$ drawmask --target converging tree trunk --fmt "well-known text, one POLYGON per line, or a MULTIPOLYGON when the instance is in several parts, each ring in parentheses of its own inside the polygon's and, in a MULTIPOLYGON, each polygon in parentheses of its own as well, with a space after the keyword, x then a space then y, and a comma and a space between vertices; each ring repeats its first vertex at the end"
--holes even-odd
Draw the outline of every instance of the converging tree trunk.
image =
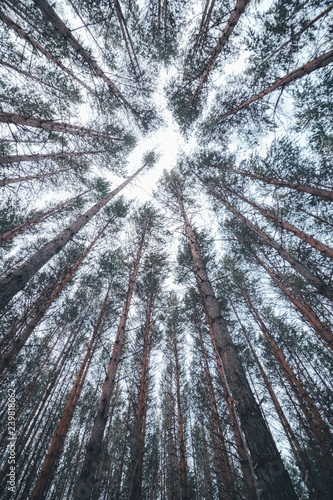
POLYGON ((61 69, 67 74, 74 80, 76 81, 93 95, 99 99, 100 98, 96 91, 91 88, 85 83, 80 79, 71 71, 65 66, 55 57, 35 40, 31 37, 19 26, 8 17, 4 12, 0 10, 0 18, 6 25, 12 29, 24 40, 31 44, 31 46, 41 53, 49 60, 61 69))
POLYGON ((31 497, 32 500, 45 500, 52 480, 56 471, 57 464, 60 458, 75 410, 80 397, 81 392, 92 358, 97 342, 97 336, 100 330, 105 311, 105 307, 109 296, 111 285, 111 281, 110 283, 99 315, 83 361, 80 368, 74 385, 71 393, 61 417, 48 452, 43 464, 31 497))
POLYGON ((41 129, 47 131, 52 131, 62 133, 66 133, 83 137, 88 137, 119 141, 123 141, 125 139, 112 136, 106 133, 80 126, 55 121, 21 115, 7 112, 0 112, 0 122, 5 123, 32 127, 41 129))
POLYGON ((314 287, 315 287, 320 294, 333 301, 333 288, 324 282, 310 271, 306 266, 297 260, 281 245, 275 240, 257 226, 251 222, 228 202, 223 196, 212 188, 204 181, 200 178, 201 182, 206 186, 208 190, 213 196, 224 204, 228 210, 229 210, 235 215, 267 245, 275 249, 282 258, 286 261, 314 287))
POLYGON ((291 83, 320 68, 325 67, 333 62, 333 50, 332 50, 310 61, 304 65, 298 68, 292 72, 277 80, 271 85, 264 90, 248 99, 242 103, 231 110, 219 116, 211 122, 215 124, 223 120, 227 117, 235 114, 242 109, 246 108, 252 103, 260 99, 279 88, 283 88, 291 83))
POLYGON ((235 7, 231 14, 227 24, 222 34, 219 39, 217 44, 209 60, 206 65, 202 75, 201 79, 190 100, 188 105, 192 105, 193 101, 199 96, 206 81, 217 59, 230 37, 233 31, 241 16, 244 12, 246 7, 250 0, 237 0, 235 7))
POLYGON ((113 392, 124 339, 126 323, 139 267, 145 241, 147 225, 144 226, 140 241, 136 258, 130 278, 126 297, 121 315, 109 365, 103 387, 92 431, 86 448, 86 452, 79 478, 79 482, 75 494, 77 499, 90 499, 94 491, 96 475, 99 465, 105 427, 111 399, 113 392))
POLYGON ((302 192, 308 193, 314 196, 319 197, 323 199, 333 201, 333 191, 323 189, 300 184, 269 177, 262 175, 232 168, 224 165, 217 165, 222 170, 227 170, 231 172, 263 182, 269 184, 275 185, 279 187, 284 187, 302 192))
POLYGON ((14 339, 13 344, 7 352, 3 354, 0 364, 0 374, 10 366, 16 358, 19 353, 36 327, 40 322, 47 311, 58 297, 66 285, 70 280, 90 251, 110 223, 109 220, 82 254, 77 261, 66 274, 64 278, 57 284, 53 290, 45 295, 40 305, 37 306, 35 313, 31 320, 27 324, 21 333, 18 338, 14 339))
POLYGON ((0 282, 1 286, 0 299, 0 309, 2 309, 19 291, 23 289, 27 282, 56 254, 66 245, 68 241, 74 237, 91 219, 95 215, 113 198, 132 181, 132 179, 140 173, 146 165, 145 163, 130 177, 114 190, 107 194, 103 199, 99 201, 75 221, 45 245, 31 257, 21 266, 0 282))
POLYGON ((89 66, 97 75, 101 77, 108 86, 114 95, 122 101, 125 106, 136 116, 138 116, 138 114, 128 102, 114 83, 104 72, 91 55, 78 41, 72 34, 72 33, 58 16, 52 6, 45 0, 34 0, 34 2, 40 9, 48 21, 52 23, 54 27, 66 40, 81 57, 87 62, 89 66))
POLYGON ((174 194, 178 202, 184 223, 187 237, 190 246, 197 283, 204 309, 210 321, 212 327, 230 391, 230 395, 234 399, 236 407, 251 455, 261 491, 261 498, 268 500, 272 498, 288 500, 297 499, 291 480, 285 469, 279 453, 250 388, 236 350, 224 320, 221 314, 219 305, 209 280, 196 238, 187 216, 183 200, 176 187, 174 187, 174 194))

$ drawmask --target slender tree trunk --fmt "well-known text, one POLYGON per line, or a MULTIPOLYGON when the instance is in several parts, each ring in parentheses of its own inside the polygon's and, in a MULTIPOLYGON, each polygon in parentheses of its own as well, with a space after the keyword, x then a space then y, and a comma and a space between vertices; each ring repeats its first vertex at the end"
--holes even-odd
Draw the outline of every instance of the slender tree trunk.
POLYGON ((189 500, 189 488, 187 471, 186 456, 186 448, 184 434, 184 430, 182 413, 181 408, 180 380, 178 353, 176 333, 175 328, 172 333, 173 337, 174 350, 175 364, 176 388, 177 397, 178 419, 179 446, 180 452, 180 461, 181 477, 180 475, 181 483, 181 490, 182 500, 189 500))
POLYGON ((9 184, 18 183, 29 181, 35 179, 40 180, 38 179, 43 179, 47 177, 53 176, 64 172, 67 172, 71 171, 71 168, 65 168, 59 170, 50 172, 37 174, 23 177, 13 178, 9 178, 1 180, 0 181, 0 187, 5 186, 9 184))
POLYGON ((223 120, 227 117, 235 114, 242 109, 246 108, 252 103, 260 99, 281 87, 283 88, 291 83, 316 70, 320 68, 325 67, 333 62, 333 50, 332 50, 310 61, 304 65, 298 68, 292 72, 277 80, 271 85, 264 90, 248 99, 242 103, 226 113, 217 117, 214 121, 214 124, 218 123, 223 120))
POLYGON ((78 41, 72 34, 72 33, 58 16, 52 6, 45 0, 34 0, 34 2, 44 15, 48 21, 50 21, 56 30, 65 38, 67 42, 87 63, 94 73, 101 77, 115 96, 121 100, 126 107, 132 111, 134 115, 138 116, 138 114, 128 102, 112 80, 110 80, 91 55, 78 41))
POLYGON ((204 424, 203 423, 202 417, 200 418, 201 428, 201 432, 202 442, 204 454, 204 461, 205 483, 205 489, 207 493, 207 496, 208 500, 214 500, 214 497, 212 485, 212 480, 210 470, 210 462, 209 458, 207 442, 204 424))
POLYGON ((52 54, 46 50, 36 41, 31 37, 19 26, 10 19, 4 12, 0 10, 0 18, 5 24, 16 32, 21 38, 25 40, 33 46, 37 51, 41 52, 44 56, 61 69, 73 79, 76 81, 93 95, 99 99, 100 99, 97 93, 75 75, 67 68, 56 58, 52 54))
POLYGON ((70 270, 66 274, 64 278, 55 287, 48 296, 45 297, 42 303, 38 308, 35 315, 29 322, 20 335, 14 342, 11 348, 5 353, 0 362, 0 373, 1 375, 5 369, 6 371, 13 362, 38 324, 39 324, 46 312, 58 297, 64 288, 70 280, 92 248, 108 226, 110 222, 109 220, 108 222, 97 235, 70 270))
MULTIPOLYGON (((116 384, 114 395, 114 400, 113 398, 114 404, 112 405, 111 403, 111 410, 107 431, 105 438, 103 447, 102 456, 98 472, 96 489, 94 497, 94 500, 98 500, 100 492, 102 480, 104 465, 105 465, 106 455, 109 439, 111 429, 112 425, 114 410, 116 403, 117 396, 118 392, 118 383, 116 384)), ((109 466, 109 470, 110 472, 110 468, 109 466)))
POLYGON ((205 182, 200 178, 201 182, 205 185, 211 194, 225 205, 227 209, 231 211, 235 215, 267 245, 275 249, 282 258, 286 261, 300 274, 314 287, 317 289, 320 294, 333 301, 333 290, 332 286, 325 284, 306 267, 300 262, 293 258, 289 252, 277 242, 257 226, 252 223, 242 214, 237 210, 219 193, 213 189, 205 182))
POLYGON ((83 152, 66 151, 54 153, 43 154, 21 155, 0 156, 0 164, 5 164, 17 162, 36 161, 50 159, 65 158, 69 156, 82 156, 86 155, 95 154, 105 153, 105 150, 94 150, 90 151, 81 151, 83 152))
POLYGON ((252 207, 266 217, 270 219, 278 226, 293 234, 300 239, 322 253, 325 256, 333 259, 333 249, 324 244, 315 238, 296 227, 289 223, 283 219, 272 213, 270 211, 259 206, 257 204, 238 193, 228 187, 226 187, 227 190, 252 207))
POLYGON ((222 51, 229 39, 233 31, 241 16, 244 12, 246 7, 250 0, 237 0, 235 7, 231 14, 227 24, 222 34, 219 39, 217 44, 209 60, 208 61, 201 77, 201 79, 190 100, 188 105, 192 105, 194 100, 201 94, 203 86, 207 80, 210 73, 212 69, 215 64, 218 57, 222 51))
MULTIPOLYGON (((270 268, 259 258, 257 254, 254 254, 257 261, 265 270, 277 285, 303 317, 310 325, 322 340, 333 350, 333 334, 331 330, 326 326, 322 322, 315 313, 306 303, 298 293, 293 289, 293 293, 283 284, 281 280, 277 278, 270 268)), ((279 273, 280 277, 288 284, 287 280, 279 273)), ((265 257, 267 258, 266 254, 262 252, 265 257)), ((271 266, 273 264, 270 262, 271 266)))
POLYGON ((56 87, 49 83, 44 81, 28 72, 21 69, 1 59, 0 60, 0 65, 1 65, 10 69, 39 83, 42 85, 47 86, 59 92, 63 92, 61 89, 56 87))
POLYGON ((269 184, 275 185, 279 187, 284 187, 302 192, 308 193, 326 200, 333 201, 333 191, 323 189, 300 184, 277 179, 254 173, 247 172, 243 170, 240 170, 225 166, 218 165, 217 167, 222 170, 227 170, 231 172, 263 182, 269 184))
POLYGON ((139 245, 137 255, 130 278, 125 302, 123 308, 111 357, 103 387, 91 435, 86 448, 86 453, 79 478, 79 483, 75 494, 77 499, 90 499, 95 488, 95 476, 99 466, 104 432, 110 403, 114 388, 125 332, 126 323, 139 267, 144 245, 147 226, 147 224, 143 231, 139 245))
POLYGON ((21 115, 9 112, 0 112, 0 122, 9 124, 13 124, 32 127, 33 128, 38 128, 47 131, 51 131, 84 137, 88 137, 105 139, 113 141, 122 141, 125 139, 112 136, 109 134, 81 126, 64 123, 53 120, 49 120, 21 115))
POLYGON ((43 500, 47 495, 51 483, 55 474, 57 465, 64 447, 65 442, 69 429, 81 392, 92 358, 97 342, 97 336, 100 330, 102 321, 105 311, 106 304, 108 300, 111 284, 110 282, 102 307, 83 361, 77 375, 76 380, 64 410, 60 419, 51 444, 37 480, 34 490, 31 497, 32 500, 43 500))
POLYGON ((9 276, 1 281, 1 285, 2 289, 0 293, 0 310, 21 290, 22 290, 28 281, 55 255, 90 221, 92 217, 98 213, 104 206, 132 181, 133 178, 139 174, 146 165, 145 163, 130 177, 114 190, 109 193, 101 200, 100 200, 74 222, 52 239, 31 257, 20 267, 12 272, 9 276))
POLYGON ((137 414, 133 432, 133 437, 131 455, 131 460, 129 476, 130 484, 130 491, 128 497, 129 500, 141 500, 142 496, 141 493, 143 469, 143 462, 145 443, 144 435, 145 425, 144 426, 147 409, 148 390, 149 376, 149 367, 151 344, 151 320, 154 297, 154 290, 152 289, 150 293, 145 329, 144 344, 142 360, 139 397, 137 414))
POLYGON ((301 34, 305 32, 306 30, 312 26, 319 20, 326 15, 333 9, 333 5, 330 5, 323 11, 314 19, 308 23, 300 30, 278 48, 268 57, 263 61, 259 64, 261 65, 265 63, 270 60, 273 56, 279 52, 290 43, 299 38, 301 34))
POLYGON ((168 500, 173 500, 173 479, 172 456, 172 416, 173 410, 172 399, 172 365, 170 365, 170 370, 169 393, 169 412, 168 445, 168 500))
POLYGON ((124 434, 122 450, 120 461, 119 472, 118 476, 116 492, 114 497, 115 499, 120 498, 120 492, 123 473, 124 463, 125 454, 127 441, 127 437, 129 424, 130 410, 132 401, 131 397, 128 402, 128 407, 126 417, 125 427, 124 434))
POLYGON ((7 243, 13 239, 16 236, 20 234, 39 223, 43 221, 53 214, 58 212, 66 206, 72 202, 77 200, 87 193, 93 189, 89 189, 75 196, 64 202, 59 204, 43 213, 27 221, 0 235, 0 245, 7 243))
POLYGON ((226 378, 221 359, 217 348, 216 341, 209 317, 205 314, 211 337, 218 370, 220 374, 221 382, 227 406, 235 441, 246 490, 249 500, 259 500, 259 495, 254 470, 243 435, 239 419, 236 410, 234 401, 228 389, 226 378))
POLYGON ((272 499, 270 498, 289 500, 297 498, 291 481, 286 471, 276 446, 260 412, 259 408, 252 393, 225 322, 221 314, 220 307, 208 278, 203 259, 198 246, 195 235, 189 222, 182 199, 175 188, 175 195, 178 201, 191 251, 197 283, 205 312, 209 318, 216 341, 217 348, 221 359, 231 395, 235 402, 236 407, 254 464, 256 473, 260 484, 262 499, 272 499))

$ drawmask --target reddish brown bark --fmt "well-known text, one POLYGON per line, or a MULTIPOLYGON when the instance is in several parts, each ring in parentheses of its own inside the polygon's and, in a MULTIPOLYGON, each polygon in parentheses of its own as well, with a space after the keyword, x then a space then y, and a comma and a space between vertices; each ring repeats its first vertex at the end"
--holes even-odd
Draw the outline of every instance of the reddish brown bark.
POLYGON ((145 164, 119 186, 114 190, 107 194, 104 198, 100 200, 70 225, 46 244, 21 266, 15 270, 6 278, 1 281, 0 306, 1 310, 11 299, 17 293, 22 290, 31 277, 35 275, 40 269, 72 239, 74 235, 78 233, 91 219, 95 215, 113 198, 125 187, 129 184, 134 177, 137 176, 146 165, 145 164))
POLYGON ((251 206, 256 210, 266 217, 270 219, 277 225, 291 233, 320 252, 325 256, 329 257, 333 260, 333 249, 324 244, 315 238, 296 227, 286 221, 280 217, 277 216, 268 210, 261 207, 252 201, 243 196, 235 191, 227 187, 226 189, 233 194, 243 201, 251 206))
POLYGON ((121 315, 109 365, 103 387, 93 427, 86 449, 86 453, 79 478, 79 483, 76 492, 77 497, 91 498, 95 487, 95 476, 100 463, 100 458, 105 427, 111 399, 113 392, 124 339, 126 323, 139 267, 145 241, 147 226, 147 222, 142 233, 134 266, 130 278, 126 297, 121 315))
POLYGON ((134 426, 133 433, 130 470, 129 474, 130 482, 130 491, 128 496, 129 500, 141 500, 141 492, 143 472, 143 463, 145 447, 145 423, 147 408, 149 373, 149 368, 151 345, 151 335, 152 313, 154 301, 154 288, 150 292, 145 328, 144 343, 142 361, 139 397, 136 421, 134 426))
POLYGON ((308 394, 291 368, 268 328, 267 328, 260 315, 244 288, 240 284, 240 288, 252 314, 268 342, 277 361, 299 403, 301 409, 314 435, 326 461, 329 469, 333 474, 333 465, 332 450, 330 446, 333 441, 333 437, 330 432, 327 425, 324 421, 308 394))
POLYGON ((196 238, 187 216, 183 201, 175 185, 172 188, 179 205, 192 255, 194 269, 201 298, 204 309, 210 321, 225 374, 230 393, 236 404, 235 404, 255 467, 256 473, 259 480, 263 498, 278 498, 291 500, 296 498, 292 483, 287 473, 275 444, 261 414, 248 382, 243 368, 239 360, 238 355, 225 322, 221 314, 220 308, 209 280, 196 238))
POLYGON ((111 281, 110 283, 98 318, 83 361, 77 375, 76 380, 64 410, 60 419, 51 444, 43 464, 31 497, 32 500, 42 500, 46 497, 65 443, 68 432, 81 392, 92 358, 97 342, 97 336, 100 330, 105 308, 109 295, 111 285, 111 281))
POLYGON ((232 301, 229 299, 235 314, 244 334, 257 365, 262 376, 273 403, 276 411, 291 447, 293 453, 298 466, 308 490, 311 499, 316 500, 317 496, 313 493, 319 490, 317 482, 313 476, 308 458, 306 454, 300 445, 278 400, 261 363, 252 344, 244 326, 241 321, 232 301))
POLYGON ((190 106, 197 97, 201 94, 203 86, 207 80, 210 73, 212 69, 215 64, 218 57, 222 51, 229 39, 233 31, 241 16, 244 12, 246 7, 250 0, 237 0, 235 7, 231 14, 227 24, 222 34, 219 39, 217 44, 209 60, 208 61, 201 77, 201 79, 190 100, 189 104, 190 106))
POLYGON ((245 486, 249 500, 259 500, 259 495, 254 470, 246 445, 239 420, 236 410, 235 405, 228 388, 220 356, 217 348, 214 334, 209 319, 206 315, 215 355, 217 364, 226 401, 231 424, 234 436, 236 446, 239 458, 245 486))
MULTIPOLYGON (((294 306, 315 331, 326 343, 333 350, 333 334, 331 330, 326 326, 322 322, 315 313, 302 298, 296 291, 295 289, 292 289, 292 293, 283 283, 282 280, 278 279, 268 266, 255 254, 255 257, 258 262, 265 270, 294 306)), ((289 285, 285 277, 284 277, 279 273, 284 282, 289 285)), ((265 256, 267 258, 264 252, 262 252, 265 256)), ((274 267, 272 263, 269 263, 274 267)))
POLYGON ((109 420, 107 431, 104 442, 101 460, 98 472, 96 489, 95 491, 94 500, 98 500, 99 499, 102 480, 104 465, 105 465, 106 455, 109 439, 112 423, 114 411, 115 406, 117 397, 118 389, 118 383, 117 383, 114 394, 114 403, 111 407, 111 411, 110 415, 109 420))
POLYGON ((203 179, 198 176, 202 183, 206 186, 208 190, 213 196, 224 204, 228 210, 229 210, 235 215, 267 245, 275 249, 282 258, 286 261, 314 287, 318 290, 319 293, 331 300, 333 300, 333 290, 332 286, 326 284, 309 270, 305 265, 298 261, 281 245, 257 226, 251 222, 242 214, 231 205, 223 196, 208 185, 203 179))
POLYGON ((247 172, 243 170, 240 170, 225 166, 217 165, 221 170, 227 170, 231 172, 257 180, 269 184, 275 185, 280 187, 284 187, 302 192, 305 192, 318 197, 328 200, 333 201, 333 191, 323 189, 300 184, 277 179, 254 173, 247 172))
POLYGON ((205 377, 207 382, 208 398, 205 391, 205 395, 207 399, 207 406, 209 409, 208 413, 210 422, 211 434, 217 474, 217 481, 220 498, 224 498, 227 500, 232 500, 236 495, 229 458, 227 452, 225 441, 214 392, 213 385, 202 334, 201 325, 197 323, 204 367, 205 377))
POLYGON ((277 80, 271 85, 264 90, 248 99, 242 103, 226 113, 217 117, 214 121, 215 124, 218 123, 227 117, 231 115, 235 114, 242 109, 246 108, 252 103, 260 99, 279 88, 283 88, 291 83, 316 70, 320 68, 325 67, 333 62, 333 50, 332 50, 310 61, 304 65, 298 68, 292 72, 277 80))

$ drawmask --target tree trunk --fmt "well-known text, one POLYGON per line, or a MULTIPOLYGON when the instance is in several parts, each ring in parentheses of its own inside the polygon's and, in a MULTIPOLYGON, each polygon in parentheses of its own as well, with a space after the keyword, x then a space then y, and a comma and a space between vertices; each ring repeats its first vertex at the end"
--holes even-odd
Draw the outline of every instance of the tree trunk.
POLYGON ((271 85, 264 90, 248 99, 242 103, 226 113, 216 118, 213 123, 215 124, 218 123, 227 117, 234 114, 248 106, 252 103, 262 98, 266 95, 276 90, 281 87, 283 88, 293 82, 314 71, 318 69, 326 66, 333 62, 333 50, 332 50, 310 61, 304 65, 298 68, 292 72, 277 80, 271 85))
POLYGON ((68 432, 81 392, 92 358, 97 342, 97 336, 99 332, 104 314, 106 304, 108 299, 111 286, 110 282, 102 307, 83 361, 77 375, 76 380, 69 398, 61 416, 51 444, 37 480, 34 490, 31 497, 32 500, 42 500, 46 497, 52 480, 56 471, 57 465, 64 447, 65 442, 68 432))
POLYGON ((270 219, 277 225, 293 234, 303 241, 322 253, 325 256, 333 259, 333 249, 324 244, 315 238, 294 226, 283 219, 272 213, 270 211, 259 206, 250 200, 238 193, 228 187, 225 187, 227 190, 252 207, 266 217, 270 219))
POLYGON ((287 438, 289 442, 297 464, 301 473, 303 480, 307 487, 309 494, 311 500, 317 500, 318 496, 314 493, 319 490, 317 482, 313 476, 308 458, 306 454, 301 447, 277 398, 267 376, 261 363, 256 353, 248 335, 231 300, 230 301, 232 308, 241 327, 260 372, 270 396, 287 438))
POLYGON ((120 91, 116 86, 113 81, 111 81, 93 58, 90 54, 78 41, 72 34, 72 33, 58 16, 52 6, 45 0, 34 0, 34 2, 44 15, 48 21, 50 21, 54 27, 66 40, 81 57, 87 62, 89 66, 97 75, 101 77, 115 96, 121 100, 128 109, 136 116, 138 116, 138 114, 128 102, 120 91))
POLYGON ((301 34, 305 32, 306 30, 312 26, 319 20, 326 15, 333 9, 333 5, 331 5, 328 7, 323 11, 314 19, 308 23, 300 30, 273 52, 270 56, 265 59, 260 64, 260 66, 270 60, 273 56, 279 52, 290 43, 299 38, 301 34))
POLYGON ((0 293, 0 310, 21 290, 22 290, 28 281, 55 255, 66 245, 68 241, 84 227, 91 219, 95 215, 113 198, 127 185, 128 185, 135 176, 137 176, 146 165, 145 163, 130 177, 114 190, 109 193, 101 200, 100 200, 74 222, 56 236, 46 244, 23 264, 22 266, 15 270, 7 277, 1 281, 1 285, 2 289, 0 293))
POLYGON ((218 165, 217 167, 223 170, 227 170, 233 173, 239 174, 265 183, 275 185, 279 187, 284 187, 302 192, 308 193, 314 196, 319 197, 323 199, 333 201, 333 191, 323 189, 300 184, 281 180, 254 173, 246 172, 242 170, 235 169, 230 167, 218 165))
POLYGON ((235 215, 266 244, 275 249, 282 258, 286 261, 300 274, 314 287, 317 289, 320 294, 333 301, 333 290, 332 286, 325 284, 306 267, 300 262, 293 258, 289 252, 277 242, 262 230, 252 223, 229 203, 223 196, 214 190, 199 177, 201 181, 213 195, 217 199, 223 203, 229 211, 230 211, 235 215))
POLYGON ((141 492, 143 471, 143 462, 145 447, 145 434, 144 430, 145 426, 145 420, 147 409, 149 374, 149 368, 151 345, 151 320, 154 298, 154 290, 152 289, 150 293, 145 329, 144 344, 141 371, 140 387, 137 414, 136 420, 133 431, 133 436, 129 477, 130 483, 130 491, 128 497, 129 500, 141 500, 142 496, 141 492))
POLYGON ((66 133, 83 137, 88 137, 105 139, 113 141, 123 141, 123 138, 114 137, 109 134, 81 126, 64 123, 52 120, 49 120, 21 115, 9 112, 0 112, 0 122, 9 124, 13 124, 38 128, 47 131, 52 131, 62 133, 66 133))
POLYGON ((179 444, 180 454, 181 490, 182 500, 189 500, 189 488, 187 471, 186 456, 186 450, 184 434, 183 420, 181 408, 180 380, 178 354, 176 332, 174 328, 172 333, 173 337, 174 350, 175 364, 176 388, 177 398, 178 418, 178 422, 179 444))
MULTIPOLYGON (((320 337, 333 350, 333 335, 331 330, 326 326, 322 322, 315 313, 295 290, 289 291, 287 287, 283 285, 282 281, 277 278, 274 274, 256 254, 254 254, 257 261, 265 270, 294 306, 320 337)), ((291 286, 283 275, 279 273, 280 277, 290 286, 291 286)), ((269 260, 265 253, 262 252, 265 257, 269 260)), ((272 266, 273 268, 273 264, 269 261, 272 266)))
POLYGON ((110 222, 109 220, 108 222, 97 235, 70 270, 66 274, 60 283, 59 282, 49 295, 45 297, 41 305, 37 309, 36 313, 24 329, 18 338, 14 342, 12 346, 3 356, 0 362, 0 374, 7 370, 13 362, 38 324, 39 324, 46 312, 58 297, 66 285, 70 280, 92 248, 103 233, 110 222))
POLYGON ((188 105, 192 106, 193 102, 200 94, 204 85, 207 80, 210 73, 218 57, 222 51, 224 47, 228 41, 233 31, 241 16, 244 12, 246 7, 250 0, 237 0, 235 7, 231 14, 227 24, 222 34, 219 39, 217 44, 209 60, 208 61, 201 77, 201 79, 190 100, 188 105))
POLYGON ((56 153, 40 154, 24 155, 20 155, 0 156, 0 164, 5 164, 17 162, 36 161, 50 159, 65 158, 69 156, 82 156, 86 155, 95 154, 105 153, 105 150, 93 150, 91 151, 76 152, 72 151, 64 151, 56 153))
POLYGON ((252 314, 268 342, 277 361, 299 403, 301 409, 314 435, 326 461, 329 469, 333 474, 333 462, 331 445, 333 442, 333 437, 331 433, 316 407, 289 365, 287 361, 268 328, 266 326, 260 316, 258 311, 251 300, 248 294, 240 284, 240 288, 252 314))
POLYGON ((58 212, 67 205, 72 202, 77 200, 87 193, 93 189, 89 189, 75 196, 64 202, 57 205, 51 209, 27 221, 0 235, 0 245, 7 243, 13 239, 16 236, 20 234, 39 223, 43 221, 53 214, 58 212))
POLYGON ((60 170, 44 173, 38 174, 22 177, 15 178, 11 178, 0 180, 0 187, 15 183, 24 182, 35 179, 42 179, 65 172, 68 172, 72 170, 69 168, 65 168, 60 170))
POLYGON ((210 426, 216 466, 219 495, 221 499, 231 500, 236 498, 236 494, 232 476, 232 472, 227 451, 221 423, 219 415, 215 396, 212 381, 212 377, 210 371, 202 334, 201 326, 197 321, 197 327, 198 329, 204 367, 205 377, 207 381, 208 397, 207 397, 205 388, 206 384, 204 384, 204 389, 207 400, 208 415, 211 423, 210 426), (224 495, 220 474, 220 472, 223 480, 224 490, 224 495))
POLYGON ((146 230, 147 226, 145 226, 141 238, 133 270, 130 277, 126 298, 121 315, 111 357, 103 387, 93 427, 89 441, 86 448, 86 453, 79 478, 79 483, 75 494, 77 499, 90 499, 95 489, 95 475, 100 463, 100 457, 102 446, 104 432, 110 403, 114 388, 124 337, 126 324, 134 288, 145 241, 146 230))
POLYGON ((212 485, 212 480, 210 470, 210 462, 208 453, 208 449, 206 435, 202 417, 200 418, 201 428, 201 432, 202 442, 204 454, 204 461, 205 489, 207 493, 207 499, 210 500, 214 500, 214 497, 212 485))
POLYGON ((119 471, 117 485, 116 492, 114 498, 116 499, 120 498, 120 493, 122 477, 123 473, 124 464, 125 450, 126 452, 127 436, 128 432, 129 422, 131 403, 132 402, 131 397, 128 402, 128 408, 127 410, 125 426, 122 450, 120 461, 119 471))
POLYGON ((175 191, 183 219, 192 255, 197 284, 205 312, 209 318, 216 341, 217 348, 222 362, 231 396, 234 400, 252 458, 261 489, 261 498, 267 500, 271 498, 289 500, 297 498, 291 481, 287 473, 275 444, 261 414, 251 390, 224 320, 221 314, 219 304, 212 289, 196 239, 187 217, 184 205, 179 193, 175 191))
POLYGON ((48 59, 61 69, 73 79, 79 83, 87 90, 93 95, 99 99, 101 99, 96 92, 87 85, 75 75, 67 68, 57 59, 49 52, 42 47, 39 43, 32 38, 19 26, 10 19, 4 12, 0 10, 0 18, 6 25, 12 29, 23 39, 29 42, 36 50, 40 52, 48 59))

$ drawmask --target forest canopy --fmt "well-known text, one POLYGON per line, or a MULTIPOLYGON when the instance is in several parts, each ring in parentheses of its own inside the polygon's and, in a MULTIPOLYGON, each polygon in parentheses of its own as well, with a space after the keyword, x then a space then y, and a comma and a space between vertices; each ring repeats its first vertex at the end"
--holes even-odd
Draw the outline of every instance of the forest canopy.
POLYGON ((333 498, 332 348, 333 254, 332 226, 333 79, 332 3, 325 0, 178 0, 2 0, 0 7, 0 190, 1 437, 0 493, 2 499, 181 500, 322 500, 333 498))

